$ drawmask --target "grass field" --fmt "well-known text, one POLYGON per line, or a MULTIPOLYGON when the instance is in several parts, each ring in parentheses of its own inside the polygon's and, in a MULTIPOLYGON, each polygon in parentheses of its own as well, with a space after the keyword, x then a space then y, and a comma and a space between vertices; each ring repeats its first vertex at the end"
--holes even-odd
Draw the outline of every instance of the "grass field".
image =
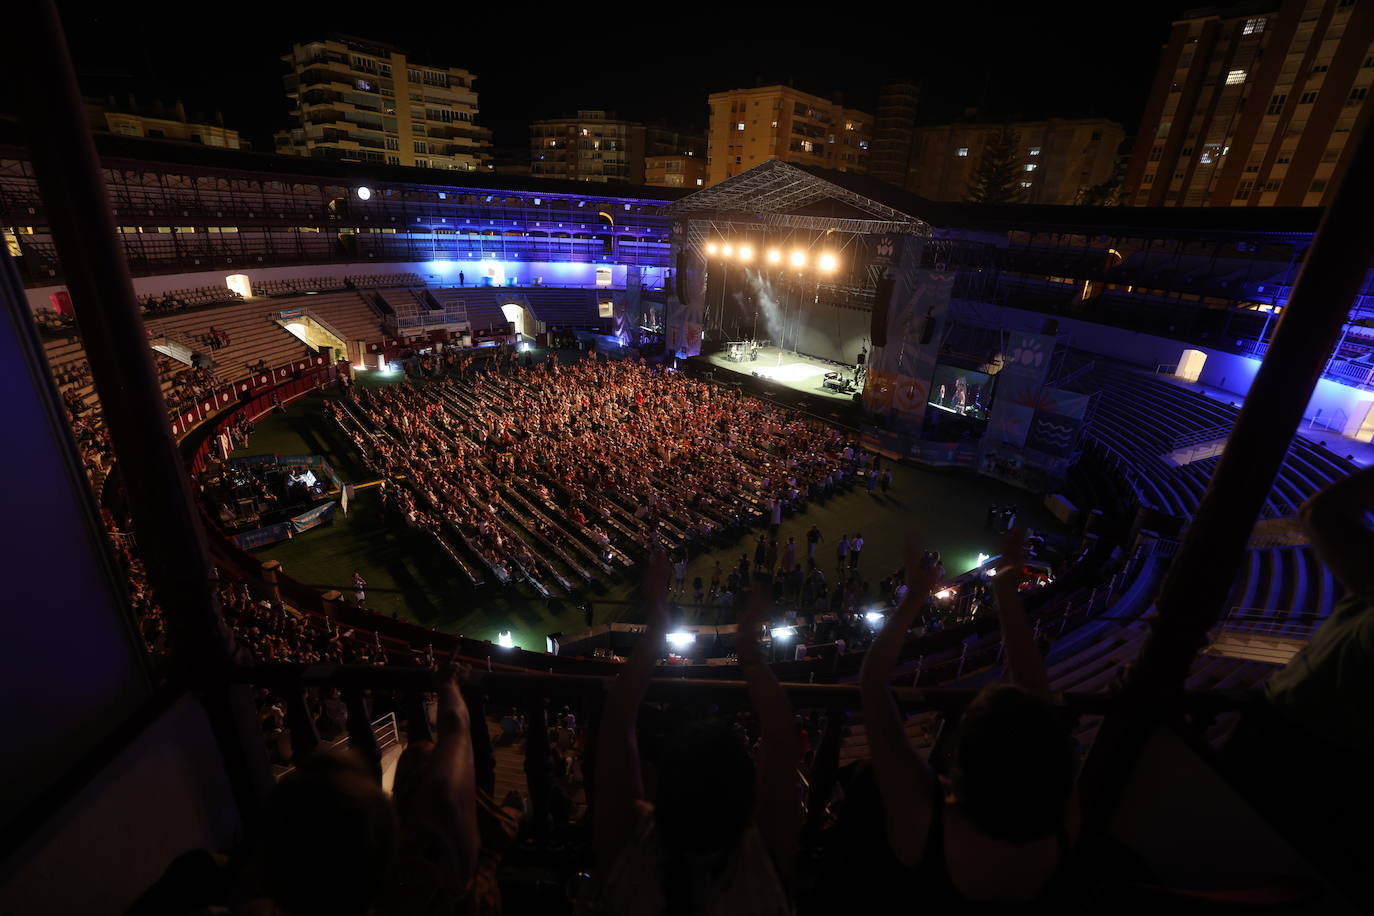
MULTIPOLYGON (((276 559, 295 580, 321 589, 336 588, 351 598, 353 572, 360 572, 368 584, 366 605, 372 610, 449 632, 495 641, 498 632, 509 629, 519 646, 542 650, 547 633, 579 631, 586 625, 574 599, 546 601, 524 586, 471 588, 431 539, 384 515, 377 487, 360 488, 347 516, 337 512, 333 523, 256 552, 261 559, 276 559)), ((1029 493, 965 472, 941 471, 891 464, 893 487, 886 497, 856 488, 782 522, 781 543, 794 536, 804 566, 806 530, 815 523, 825 535, 816 559, 833 583, 839 534, 861 531, 866 542, 860 569, 865 578, 875 582, 899 567, 903 538, 914 533, 929 547, 941 551, 947 570, 953 575, 975 565, 977 553, 995 553, 996 536, 985 528, 986 508, 992 503, 1018 505, 1022 524, 1055 533, 1063 530, 1029 493)), ((322 395, 313 394, 258 422, 249 446, 233 453, 233 457, 268 453, 322 455, 345 481, 362 486, 374 481, 351 443, 322 414, 322 395)), ((691 559, 686 583, 699 573, 706 582, 716 559, 727 571, 746 550, 752 558, 757 532, 747 532, 732 542, 691 559)), ((594 604, 596 619, 638 619, 630 601, 634 583, 623 579, 587 596, 594 604)), ((361 383, 382 384, 400 381, 399 373, 389 379, 373 374, 361 383)), ((697 612, 702 622, 715 621, 714 609, 697 612)))

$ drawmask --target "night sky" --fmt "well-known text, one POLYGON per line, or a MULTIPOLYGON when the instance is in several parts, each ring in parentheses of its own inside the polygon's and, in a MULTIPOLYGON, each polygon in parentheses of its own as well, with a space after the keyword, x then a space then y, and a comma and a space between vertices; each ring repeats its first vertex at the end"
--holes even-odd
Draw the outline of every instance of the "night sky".
POLYGON ((98 4, 59 0, 77 68, 88 94, 135 90, 140 102, 184 100, 189 113, 221 110, 227 126, 239 129, 260 150, 271 150, 271 131, 287 126, 279 58, 293 42, 341 32, 396 44, 424 62, 464 67, 478 75, 479 123, 494 130, 497 147, 525 147, 529 121, 601 107, 626 117, 667 122, 704 131, 709 92, 783 81, 822 96, 842 93, 845 104, 871 110, 879 83, 892 76, 913 79, 923 86, 918 119, 926 124, 952 120, 972 106, 991 117, 1104 116, 1118 121, 1133 135, 1172 16, 1184 8, 1161 3, 1117 4, 1066 2, 1020 5, 1013 11, 982 3, 919 4, 854 6, 866 17, 828 18, 800 7, 740 13, 729 4, 666 4, 678 17, 647 15, 648 5, 570 4, 568 8, 488 3, 496 10, 443 12, 439 4, 395 3, 395 10, 425 10, 424 19, 388 20, 375 1, 367 11, 284 2, 202 6, 184 3, 98 4), (213 21, 196 15, 212 9, 213 21))

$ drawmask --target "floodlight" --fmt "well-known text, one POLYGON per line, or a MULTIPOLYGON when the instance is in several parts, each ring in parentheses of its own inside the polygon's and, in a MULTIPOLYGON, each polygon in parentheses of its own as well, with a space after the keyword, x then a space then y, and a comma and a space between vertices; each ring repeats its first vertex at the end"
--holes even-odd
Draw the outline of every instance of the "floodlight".
POLYGON ((771 634, 773 639, 779 641, 785 641, 791 638, 793 634, 793 630, 787 627, 772 628, 771 634))
POLYGON ((713 242, 709 242, 706 246, 706 251, 708 255, 713 255, 717 254, 718 250, 718 246, 713 242))
POLYGON ((767 254, 767 258, 770 264, 780 264, 782 260, 782 253, 777 249, 770 249, 767 254))
POLYGON ((667 634, 666 638, 668 643, 675 648, 680 649, 690 645, 695 642, 695 634, 685 631, 678 631, 667 634))
POLYGON ((503 631, 498 634, 498 645, 503 648, 513 648, 514 646, 512 633, 509 631, 503 631))
POLYGON ((722 246, 722 254, 726 257, 732 256, 733 252, 733 247, 731 244, 727 243, 722 246))
POLYGON ((356 190, 356 195, 360 200, 365 201, 370 200, 373 191, 367 186, 359 186, 356 190))
POLYGON ((792 252, 790 260, 793 267, 801 268, 805 266, 807 261, 805 251, 797 250, 792 252))
POLYGON ((821 255, 819 262, 820 269, 825 272, 831 272, 835 270, 837 266, 837 260, 833 254, 826 253, 821 255))
POLYGON ((739 248, 738 257, 740 261, 751 261, 753 256, 753 250, 749 245, 744 245, 739 248))
POLYGON ((870 611, 865 614, 865 618, 869 624, 875 625, 883 619, 883 615, 881 613, 874 611, 870 611))

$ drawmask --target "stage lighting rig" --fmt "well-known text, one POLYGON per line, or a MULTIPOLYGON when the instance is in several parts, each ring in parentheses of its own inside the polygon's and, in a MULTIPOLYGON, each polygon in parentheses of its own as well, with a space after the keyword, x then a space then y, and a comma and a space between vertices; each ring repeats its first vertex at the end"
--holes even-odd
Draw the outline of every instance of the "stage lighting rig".
POLYGON ((770 249, 767 254, 767 259, 769 263, 774 265, 781 264, 782 260, 782 252, 777 249, 770 249))
POLYGON ((793 267, 799 269, 803 268, 807 265, 807 260, 805 252, 799 250, 795 250, 791 253, 790 262, 793 267))
POLYGON ((738 250, 738 259, 742 262, 747 262, 752 261, 753 255, 753 248, 747 245, 741 245, 738 250))
POLYGON ((828 273, 833 272, 837 266, 837 259, 832 253, 823 253, 819 259, 818 265, 821 271, 828 273))

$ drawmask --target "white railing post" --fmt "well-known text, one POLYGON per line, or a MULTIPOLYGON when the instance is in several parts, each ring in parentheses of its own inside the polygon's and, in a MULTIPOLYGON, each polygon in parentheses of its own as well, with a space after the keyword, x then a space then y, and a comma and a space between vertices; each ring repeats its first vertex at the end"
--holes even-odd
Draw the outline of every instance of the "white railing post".
POLYGON ((918 658, 913 678, 912 687, 915 688, 919 681, 924 659, 924 655, 922 653, 918 658))
POLYGON ((956 677, 962 676, 967 659, 968 647, 967 642, 963 643, 957 674, 956 677))

